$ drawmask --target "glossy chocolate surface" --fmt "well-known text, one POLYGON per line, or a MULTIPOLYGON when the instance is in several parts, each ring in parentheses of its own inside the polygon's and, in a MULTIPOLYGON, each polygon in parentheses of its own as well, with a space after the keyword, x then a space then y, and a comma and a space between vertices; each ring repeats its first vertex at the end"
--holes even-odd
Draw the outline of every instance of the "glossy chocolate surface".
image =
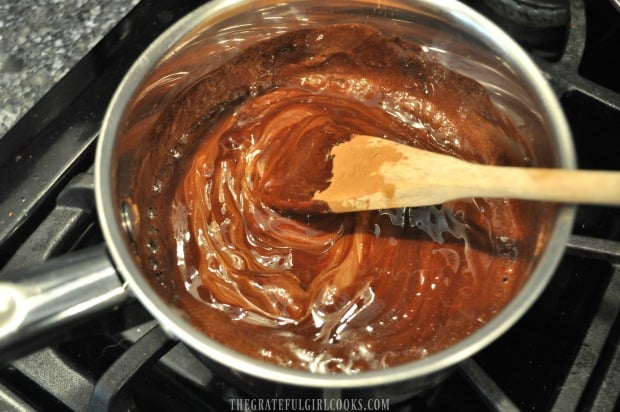
POLYGON ((482 85, 433 61, 422 48, 395 38, 388 38, 366 25, 334 25, 291 32, 253 45, 190 84, 160 108, 156 118, 143 124, 153 144, 140 166, 141 189, 135 196, 141 223, 134 240, 144 269, 163 296, 186 313, 192 323, 206 334, 240 352, 284 366, 322 373, 352 373, 397 365, 440 351, 476 331, 507 304, 527 278, 539 248, 539 232, 545 217, 545 205, 523 201, 472 199, 430 207, 339 215, 286 215, 262 201, 265 195, 276 196, 283 190, 307 196, 318 176, 297 173, 296 165, 311 158, 319 175, 328 172, 328 148, 355 133, 377 135, 422 148, 488 164, 527 165, 534 161, 530 150, 507 116, 492 104, 482 85), (283 180, 299 182, 294 191, 282 187, 283 180))

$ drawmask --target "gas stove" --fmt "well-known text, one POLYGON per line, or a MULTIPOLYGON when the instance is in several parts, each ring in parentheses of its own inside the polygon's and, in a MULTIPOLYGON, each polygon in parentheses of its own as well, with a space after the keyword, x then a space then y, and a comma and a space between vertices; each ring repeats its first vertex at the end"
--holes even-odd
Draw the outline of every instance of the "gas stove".
MULTIPOLYGON (((610 411, 620 406, 620 208, 580 206, 566 252, 545 293, 522 319, 496 342, 464 363, 443 382, 416 397, 388 405, 391 411, 511 410, 577 410, 610 411)), ((173 7, 165 0, 143 0, 16 125, 0 139, 0 257, 0 280, 5 280, 29 264, 47 261, 59 255, 104 244, 94 208, 93 177, 94 146, 106 107, 124 73, 149 43, 178 19, 203 2, 196 0, 178 0, 173 7)), ((200 362, 184 345, 168 338, 139 302, 130 301, 117 308, 96 313, 80 323, 70 324, 30 346, 20 347, 12 362, 0 367, 0 411, 87 411, 250 410, 256 403, 237 401, 251 397, 200 362)), ((616 139, 620 126, 620 55, 614 52, 620 42, 620 12, 615 1, 549 0, 466 0, 467 4, 482 12, 511 34, 532 56, 555 89, 572 129, 580 168, 620 170, 616 139)), ((339 396, 331 391, 323 395, 333 398, 339 396)))

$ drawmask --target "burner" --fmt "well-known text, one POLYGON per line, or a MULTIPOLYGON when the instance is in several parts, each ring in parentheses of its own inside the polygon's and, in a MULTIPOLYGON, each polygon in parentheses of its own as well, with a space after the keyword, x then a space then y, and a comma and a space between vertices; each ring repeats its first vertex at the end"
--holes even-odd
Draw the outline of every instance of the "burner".
POLYGON ((528 51, 552 61, 558 60, 561 56, 567 40, 568 27, 570 16, 570 7, 569 0, 462 0, 468 5, 475 8, 502 28, 523 46, 528 51))
POLYGON ((567 24, 569 12, 569 5, 567 0, 483 0, 486 5, 499 15, 504 17, 515 23, 526 27, 535 28, 546 28, 561 27, 567 24))

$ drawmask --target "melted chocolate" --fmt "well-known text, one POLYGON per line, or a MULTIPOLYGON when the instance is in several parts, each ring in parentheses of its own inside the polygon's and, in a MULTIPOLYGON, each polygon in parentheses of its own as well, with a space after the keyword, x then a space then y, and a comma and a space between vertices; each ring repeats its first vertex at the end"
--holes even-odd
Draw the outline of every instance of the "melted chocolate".
POLYGON ((509 302, 527 278, 534 260, 542 205, 522 201, 472 199, 431 207, 337 215, 284 215, 261 201, 264 195, 276 196, 283 191, 283 182, 295 181, 301 198, 316 189, 317 175, 298 175, 284 179, 282 172, 295 174, 298 162, 316 161, 316 174, 326 173, 329 148, 354 133, 377 135, 418 147, 488 164, 523 165, 532 154, 507 117, 492 104, 481 85, 434 62, 418 46, 385 36, 365 25, 337 25, 292 32, 258 43, 188 86, 165 106, 150 133, 156 150, 146 156, 141 177, 147 187, 136 195, 140 208, 142 227, 135 239, 146 271, 153 274, 163 296, 185 311, 193 324, 208 335, 242 353, 281 365, 323 373, 342 372, 349 373, 401 364, 444 349, 480 328, 509 302), (179 136, 172 145, 160 145, 165 136, 179 136))

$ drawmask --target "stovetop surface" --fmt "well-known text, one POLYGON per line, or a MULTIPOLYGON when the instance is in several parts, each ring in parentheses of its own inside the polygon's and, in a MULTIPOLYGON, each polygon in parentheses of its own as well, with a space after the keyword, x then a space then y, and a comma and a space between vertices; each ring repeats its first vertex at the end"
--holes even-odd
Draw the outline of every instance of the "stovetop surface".
MULTIPOLYGON (((482 410, 614 410, 620 391, 620 321, 620 209, 610 207, 580 206, 566 253, 544 294, 524 317, 495 343, 466 362, 442 384, 409 401, 391 406, 390 410, 411 411, 482 410)), ((0 197, 0 277, 20 267, 74 250, 103 243, 94 208, 92 169, 95 142, 105 109, 113 92, 130 65, 147 45, 169 25, 203 2, 182 0, 172 6, 163 0, 142 1, 12 129, 0 141, 0 176, 4 176, 0 197)), ((0 370, 0 410, 105 410, 114 404, 113 410, 228 410, 231 399, 248 398, 200 363, 186 347, 168 339, 138 302, 130 302, 117 310, 104 313, 75 326, 41 350, 31 351, 0 370), (151 354, 146 366, 130 357, 137 352, 151 354)), ((620 160, 616 141, 620 125, 620 77, 620 56, 612 52, 620 42, 620 13, 607 1, 584 2, 573 0, 564 26, 526 29, 497 13, 492 0, 471 0, 466 2, 496 20, 530 52, 555 89, 572 128, 580 168, 620 170, 620 160), (541 45, 531 34, 540 30, 545 40, 541 45)))

